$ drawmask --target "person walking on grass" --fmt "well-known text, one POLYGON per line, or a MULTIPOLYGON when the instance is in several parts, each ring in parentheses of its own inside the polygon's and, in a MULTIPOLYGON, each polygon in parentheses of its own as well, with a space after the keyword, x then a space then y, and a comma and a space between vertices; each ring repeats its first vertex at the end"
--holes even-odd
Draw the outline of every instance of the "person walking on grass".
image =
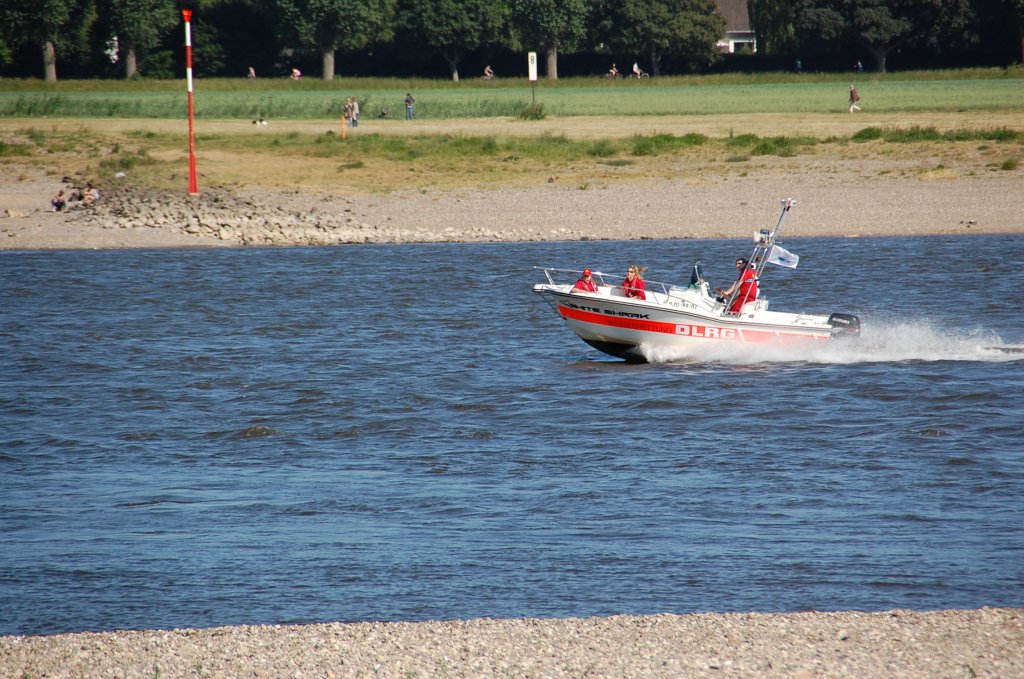
POLYGON ((856 111, 862 111, 858 104, 860 97, 854 85, 852 83, 850 86, 849 99, 849 113, 852 113, 856 111))
POLYGON ((414 106, 415 100, 411 94, 412 93, 407 93, 405 98, 406 120, 412 120, 414 117, 414 106))

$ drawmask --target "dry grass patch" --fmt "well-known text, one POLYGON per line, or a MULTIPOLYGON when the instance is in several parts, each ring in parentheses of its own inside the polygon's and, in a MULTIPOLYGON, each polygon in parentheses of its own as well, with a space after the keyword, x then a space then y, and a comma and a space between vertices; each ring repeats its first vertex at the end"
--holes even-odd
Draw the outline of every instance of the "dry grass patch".
POLYGON ((954 180, 959 178, 960 174, 956 171, 950 168, 940 166, 935 168, 923 169, 918 172, 917 178, 922 181, 931 181, 954 180))
MULTIPOLYGON (((859 176, 908 176, 930 181, 995 171, 1018 172, 1021 141, 950 139, 944 131, 984 129, 990 114, 928 114, 901 121, 913 132, 905 142, 883 139, 896 121, 879 116, 776 114, 631 118, 628 127, 614 117, 550 118, 531 122, 490 119, 414 121, 368 121, 342 139, 335 121, 272 121, 269 128, 257 129, 248 121, 204 121, 199 124, 196 147, 200 186, 261 187, 344 193, 379 193, 397 190, 514 187, 533 186, 550 181, 584 190, 605 184, 659 177, 695 179, 741 176, 753 171, 784 174, 808 167, 832 176, 853 167, 859 176)), ((0 119, 0 136, 8 150, 1 162, 40 169, 52 174, 87 176, 109 181, 119 171, 134 185, 180 191, 187 175, 187 128, 181 121, 89 119, 34 121, 0 119)), ((1008 111, 993 130, 1024 130, 1024 114, 1008 111)))

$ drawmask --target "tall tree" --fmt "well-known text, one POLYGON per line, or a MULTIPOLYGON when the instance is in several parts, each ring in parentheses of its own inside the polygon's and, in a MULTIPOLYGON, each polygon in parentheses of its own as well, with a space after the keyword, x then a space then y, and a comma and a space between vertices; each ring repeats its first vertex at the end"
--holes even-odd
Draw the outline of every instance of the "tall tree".
POLYGON ((139 73, 138 62, 141 55, 158 44, 179 22, 179 15, 174 0, 105 0, 102 11, 109 16, 111 39, 116 39, 118 55, 124 68, 124 78, 129 79, 133 78, 139 73))
POLYGON ((418 42, 439 53, 448 64, 452 80, 459 81, 459 65, 467 52, 500 42, 507 33, 510 8, 506 0, 399 0, 397 23, 412 41, 418 42))
POLYGON ((558 80, 558 56, 560 51, 576 49, 586 34, 590 5, 586 0, 513 0, 513 21, 517 27, 518 37, 517 42, 524 45, 541 45, 546 55, 546 75, 548 79, 558 80))
MULTIPOLYGON (((195 28, 199 29, 208 22, 213 34, 211 38, 221 50, 223 70, 217 74, 241 76, 247 72, 248 67, 252 67, 261 76, 272 74, 280 52, 279 42, 280 36, 277 27, 277 11, 272 4, 263 0, 206 0, 202 5, 195 28)), ((198 67, 202 69, 208 58, 204 53, 198 67)), ((200 56, 198 48, 204 46, 197 42, 197 60, 200 56)))
POLYGON ((1021 63, 1024 64, 1024 0, 1005 0, 1012 11, 1016 19, 1016 24, 1019 40, 1021 63))
POLYGON ((83 49, 95 15, 93 0, 37 0, 33 3, 15 0, 4 0, 0 5, 0 19, 5 31, 5 42, 9 48, 16 48, 22 45, 32 45, 39 49, 42 57, 44 79, 48 82, 57 82, 58 54, 64 51, 72 53, 83 49))
POLYGON ((714 63, 720 56, 715 44, 725 33, 725 20, 717 14, 714 0, 604 0, 601 10, 602 17, 601 28, 611 46, 620 50, 646 55, 650 62, 650 69, 654 75, 660 75, 662 57, 673 56, 686 68, 692 70, 714 63))
POLYGON ((828 41, 848 37, 857 41, 872 55, 878 71, 885 72, 888 54, 906 43, 937 49, 945 39, 970 40, 966 32, 973 16, 969 0, 799 0, 795 5, 795 23, 798 35, 813 41, 828 41))
POLYGON ((977 21, 976 26, 983 52, 1001 54, 1006 54, 1017 63, 1024 63, 1024 0, 972 0, 977 21))
POLYGON ((790 53, 795 47, 796 39, 794 28, 793 3, 789 0, 748 0, 748 16, 757 41, 758 51, 767 54, 783 54, 790 53))
POLYGON ((396 0, 275 0, 281 13, 281 21, 287 32, 295 38, 301 46, 318 50, 322 60, 322 78, 326 81, 333 80, 335 75, 335 52, 351 53, 361 50, 371 44, 391 40, 396 0))

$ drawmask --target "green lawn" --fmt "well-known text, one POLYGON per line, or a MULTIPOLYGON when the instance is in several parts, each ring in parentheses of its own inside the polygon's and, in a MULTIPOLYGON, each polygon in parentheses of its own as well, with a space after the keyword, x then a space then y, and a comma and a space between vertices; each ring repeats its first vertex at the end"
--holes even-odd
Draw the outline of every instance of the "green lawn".
MULTIPOLYGON (((417 98, 416 117, 422 119, 518 117, 535 99, 547 116, 613 116, 708 115, 754 113, 818 113, 845 110, 849 84, 856 83, 864 105, 874 113, 905 112, 1007 111, 1024 109, 1024 69, 982 69, 967 71, 906 74, 821 75, 798 76, 781 74, 657 78, 640 82, 627 80, 609 81, 602 78, 574 78, 554 82, 540 81, 534 86, 525 80, 509 79, 490 82, 409 81, 388 79, 341 79, 328 83, 317 81, 219 79, 195 81, 195 110, 198 119, 242 119, 260 117, 300 120, 339 118, 345 97, 359 97, 364 117, 373 117, 387 107, 392 118, 404 117, 403 97, 408 90, 417 98)), ((73 81, 48 84, 37 81, 0 80, 0 117, 42 117, 181 118, 186 115, 187 97, 183 81, 73 81)))

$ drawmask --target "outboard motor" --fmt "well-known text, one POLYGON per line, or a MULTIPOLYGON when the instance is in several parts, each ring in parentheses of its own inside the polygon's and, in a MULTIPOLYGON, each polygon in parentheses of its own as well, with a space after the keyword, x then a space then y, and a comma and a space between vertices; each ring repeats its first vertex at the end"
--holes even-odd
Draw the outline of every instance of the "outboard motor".
POLYGON ((827 323, 832 327, 832 337, 855 337, 859 335, 861 326, 858 316, 841 313, 834 313, 829 316, 827 323))

